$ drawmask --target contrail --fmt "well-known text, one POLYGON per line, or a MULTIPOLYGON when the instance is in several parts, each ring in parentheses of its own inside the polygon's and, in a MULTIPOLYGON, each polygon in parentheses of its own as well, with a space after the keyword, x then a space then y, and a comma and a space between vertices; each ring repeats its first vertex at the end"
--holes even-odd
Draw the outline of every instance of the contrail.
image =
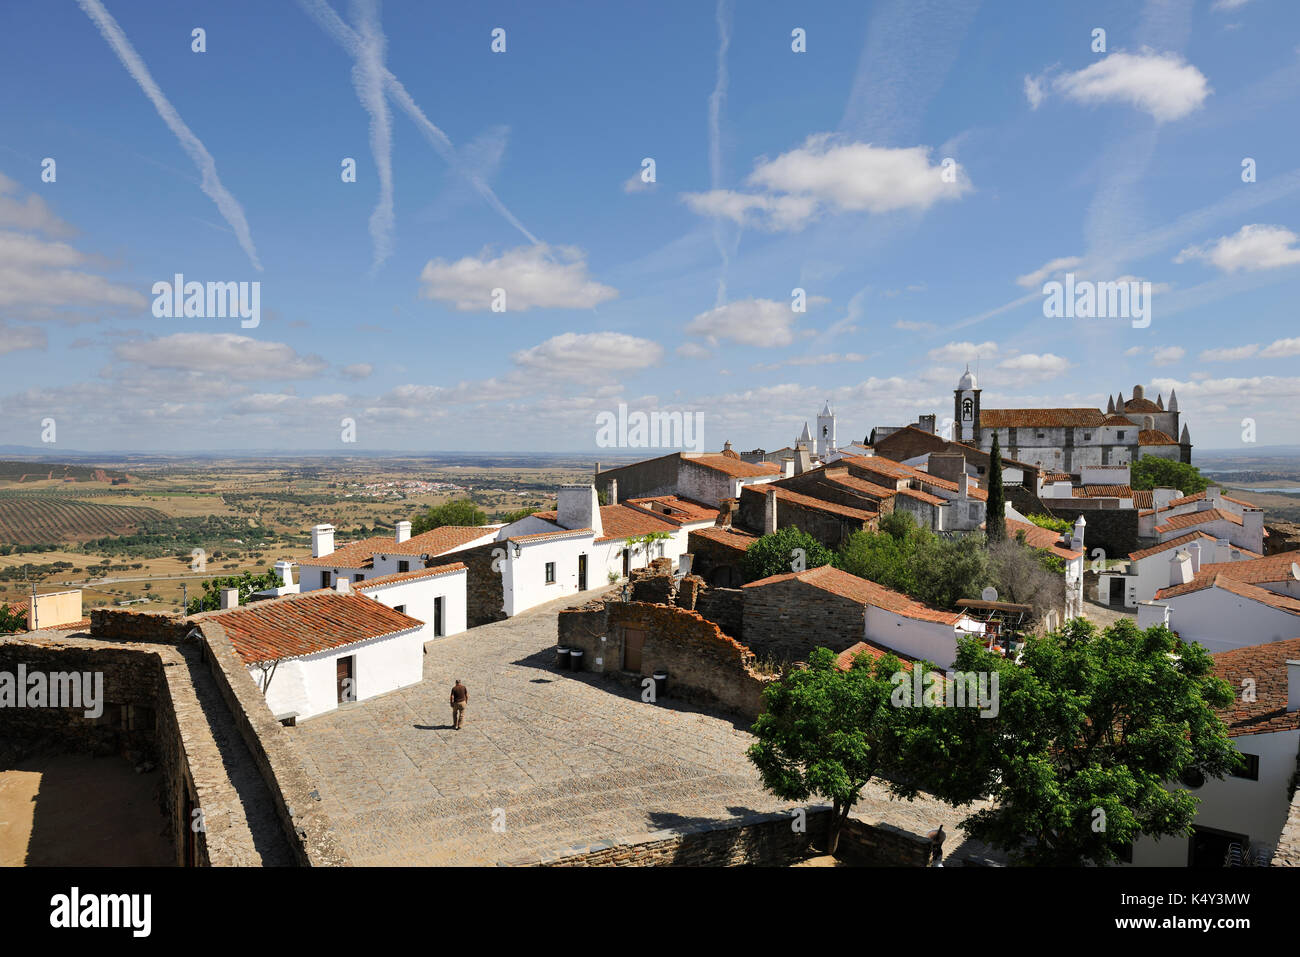
MULTIPOLYGON (((727 0, 718 0, 715 14, 720 40, 717 58, 715 87, 709 99, 709 154, 711 181, 711 189, 715 191, 721 188, 722 168, 720 123, 722 106, 725 100, 728 82, 726 56, 730 40, 730 25, 727 14, 727 0)), ((729 264, 729 257, 723 232, 724 227, 720 218, 714 217, 713 231, 715 243, 722 260, 722 268, 719 276, 716 306, 723 306, 726 298, 726 275, 729 264)))
POLYGON ((257 271, 262 269, 242 207, 219 179, 214 158, 181 118, 154 81, 147 68, 115 20, 98 0, 78 0, 79 4, 96 25, 127 70, 153 104, 157 112, 189 155, 201 174, 200 189, 213 200, 222 216, 232 228, 241 246, 257 271))
POLYGON ((359 100, 370 116, 370 143, 380 185, 380 196, 369 222, 374 250, 372 273, 391 255, 393 246, 394 215, 392 165, 392 131, 391 118, 384 92, 383 78, 385 39, 379 24, 377 0, 353 0, 353 13, 360 32, 360 40, 353 72, 353 81, 359 100))
MULTIPOLYGON (((385 88, 394 102, 408 114, 430 143, 449 165, 468 180, 497 212, 534 244, 540 242, 505 206, 486 182, 476 173, 463 165, 453 143, 442 130, 432 123, 418 106, 402 84, 386 67, 382 67, 381 72, 385 88)), ((298 0, 300 6, 355 59, 361 55, 362 38, 346 24, 324 0, 298 0)))

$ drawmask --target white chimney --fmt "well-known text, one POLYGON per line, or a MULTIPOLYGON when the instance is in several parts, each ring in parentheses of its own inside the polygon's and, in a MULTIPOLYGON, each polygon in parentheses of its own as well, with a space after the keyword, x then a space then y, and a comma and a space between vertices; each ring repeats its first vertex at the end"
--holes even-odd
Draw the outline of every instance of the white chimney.
POLYGON ((1192 567, 1193 573, 1199 573, 1201 566, 1201 546, 1199 541, 1194 541, 1189 545, 1187 549, 1190 553, 1192 561, 1192 567))
POLYGON ((607 496, 608 504, 613 505, 619 504, 618 491, 618 484, 617 479, 611 479, 609 485, 607 496))
POLYGON ((1073 526, 1073 534, 1071 540, 1071 549, 1079 551, 1084 549, 1086 522, 1084 517, 1081 513, 1073 526))
POLYGON ((336 578, 334 590, 340 594, 351 594, 351 581, 346 577, 341 575, 336 578))
POLYGON ((782 468, 781 470, 782 478, 791 478, 794 474, 794 465, 795 465, 793 456, 786 456, 782 462, 782 468))
POLYGON ((1293 712, 1300 711, 1300 660, 1290 659, 1286 660, 1288 683, 1287 712, 1293 712))
POLYGON ((294 585, 292 574, 293 563, 286 560, 276 561, 274 568, 277 574, 280 578, 284 587, 291 587, 294 585))
POLYGON ((219 601, 219 608, 224 609, 238 608, 239 604, 239 590, 236 588, 225 588, 220 590, 219 601))
POLYGON ((969 486, 970 478, 963 468, 958 477, 958 492, 959 498, 963 500, 969 498, 969 486))
POLYGON ((1170 558, 1169 587, 1185 584, 1191 581, 1193 577, 1191 556, 1185 551, 1180 549, 1170 558))
POLYGON ((331 554, 334 550, 334 526, 327 524, 318 524, 312 528, 312 557, 317 558, 331 554))
POLYGON ((769 487, 766 491, 764 517, 764 534, 770 534, 776 531, 777 527, 777 496, 776 489, 769 487))
POLYGON ((1218 507, 1220 503, 1222 490, 1217 486, 1211 486, 1206 489, 1205 502, 1209 504, 1209 507, 1218 507))
POLYGON ((558 490, 557 499, 557 521, 563 528, 570 529, 591 528, 599 539, 603 534, 597 492, 595 486, 591 484, 562 485, 558 490))
POLYGON ((1144 630, 1148 628, 1162 625, 1168 627, 1172 610, 1170 606, 1159 602, 1151 601, 1147 601, 1138 603, 1138 619, 1137 624, 1138 628, 1144 630))
POLYGON ((412 522, 403 520, 395 523, 395 541, 399 543, 407 541, 411 536, 412 522))

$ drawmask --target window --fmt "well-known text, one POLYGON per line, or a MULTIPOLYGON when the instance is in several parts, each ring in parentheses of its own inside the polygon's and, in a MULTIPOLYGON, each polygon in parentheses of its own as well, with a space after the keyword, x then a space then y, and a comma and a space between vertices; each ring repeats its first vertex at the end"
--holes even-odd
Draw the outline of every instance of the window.
POLYGON ((1231 776, 1255 781, 1259 781, 1259 756, 1254 754, 1248 754, 1243 752, 1239 754, 1245 763, 1243 768, 1231 772, 1231 776))
POLYGON ((354 576, 354 582, 359 583, 363 582, 365 580, 364 573, 356 573, 354 576))
POLYGON ((552 584, 556 582, 555 563, 553 562, 547 562, 545 565, 545 580, 546 584, 552 584))
POLYGON ((1121 430, 1117 432, 1117 441, 1123 441, 1125 437, 1125 431, 1121 430))
POLYGON ((327 571, 322 571, 321 576, 321 582, 322 588, 329 588, 331 585, 331 572, 327 571))
POLYGON ((394 607, 394 611, 401 613, 406 613, 406 605, 399 605, 394 607))
POLYGON ((978 504, 973 503, 969 505, 969 520, 976 521, 980 518, 980 508, 978 504))
POLYGON ((1045 433, 1042 431, 1037 431, 1036 433, 1036 437, 1041 439, 1045 437, 1045 433))
POLYGON ((1085 441, 1090 441, 1092 438, 1092 433, 1086 431, 1083 436, 1085 441))
POLYGON ((398 573, 404 573, 410 571, 410 564, 409 560, 402 560, 398 562, 398 573))

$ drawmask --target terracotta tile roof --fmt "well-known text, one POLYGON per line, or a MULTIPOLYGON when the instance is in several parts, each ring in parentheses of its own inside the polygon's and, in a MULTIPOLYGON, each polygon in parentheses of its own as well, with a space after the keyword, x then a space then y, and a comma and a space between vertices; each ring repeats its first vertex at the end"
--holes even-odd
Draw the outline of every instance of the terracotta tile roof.
POLYGON ((675 523, 691 523, 703 521, 716 522, 720 510, 700 503, 673 495, 655 497, 628 499, 624 504, 650 511, 663 520, 675 523))
POLYGON ((1228 735, 1232 737, 1300 728, 1300 711, 1287 712, 1289 678, 1287 660, 1300 660, 1300 637, 1228 650, 1214 655, 1214 675, 1227 681, 1234 689, 1234 704, 1218 713, 1228 727, 1228 735), (1247 677, 1255 682, 1255 701, 1241 701, 1240 689, 1247 677))
POLYGON ((561 539, 567 536, 580 537, 594 535, 594 530, 589 528, 571 529, 561 529, 553 531, 513 536, 506 539, 510 542, 527 543, 549 539, 561 539))
POLYGON ((596 541, 609 541, 641 536, 654 532, 675 532, 681 527, 678 523, 669 521, 638 508, 622 505, 600 506, 600 515, 602 527, 602 536, 596 541))
MULTIPOLYGON (((1300 564, 1300 551, 1278 553, 1270 556, 1249 558, 1243 561, 1210 563, 1202 565, 1201 572, 1209 574, 1221 573, 1237 580, 1252 584, 1273 583, 1293 580, 1292 571, 1292 564, 1300 564)), ((1239 548, 1241 554, 1251 556, 1255 554, 1239 548)))
POLYGON ((1154 504, 1153 495, 1153 490, 1133 490, 1133 504, 1135 508, 1142 509, 1152 509, 1154 504))
POLYGON ((759 536, 736 528, 714 526, 707 528, 692 530, 688 536, 688 542, 698 537, 743 552, 754 542, 758 540, 759 536))
POLYGON ((1192 527, 1209 522, 1219 520, 1225 520, 1238 525, 1243 525, 1242 519, 1235 514, 1214 508, 1199 511, 1169 516, 1164 524, 1155 526, 1156 533, 1164 534, 1169 531, 1192 527))
POLYGON ((381 549, 395 544, 394 538, 381 536, 344 544, 327 555, 319 557, 306 557, 298 560, 298 565, 306 567, 352 568, 373 567, 373 554, 383 553, 381 549))
POLYGON ((1130 399, 1123 403, 1123 409, 1125 413, 1137 412, 1152 413, 1162 413, 1166 411, 1158 406, 1151 400, 1144 398, 1130 399))
POLYGON ((778 500, 807 509, 859 520, 866 522, 875 521, 879 516, 878 512, 838 504, 820 499, 776 485, 766 485, 757 487, 752 486, 742 489, 742 495, 765 497, 768 489, 772 489, 778 500))
POLYGON ((1134 423, 1123 415, 1118 413, 1107 414, 1100 425, 1114 427, 1133 427, 1134 423))
POLYGON ((780 467, 777 463, 764 462, 750 463, 718 453, 709 453, 689 456, 678 452, 684 462, 690 462, 708 468, 725 473, 734 477, 745 478, 763 477, 781 473, 780 467))
POLYGON ((924 491, 910 488, 904 488, 899 490, 895 494, 919 500, 935 506, 941 506, 947 503, 948 500, 924 491))
POLYGON ((794 579, 823 591, 845 598, 864 606, 873 606, 910 619, 953 625, 963 618, 962 612, 948 612, 932 608, 876 583, 828 565, 801 572, 778 575, 743 585, 745 589, 764 587, 794 579))
POLYGON ((1065 482, 1069 482, 1073 481, 1073 477, 1070 473, 1050 472, 1045 472, 1042 477, 1044 483, 1065 482))
POLYGON ((1072 497, 1089 498, 1106 497, 1130 498, 1135 494, 1129 485, 1094 485, 1075 486, 1072 490, 1072 497))
POLYGON ((1084 551, 1074 550, 1061 543, 1062 533, 1033 524, 1007 517, 1005 521, 1008 539, 1016 540, 1018 532, 1024 532, 1025 543, 1031 547, 1050 550, 1062 558, 1073 559, 1082 555, 1084 551))
POLYGON ((910 672, 915 659, 908 655, 867 641, 860 641, 846 649, 837 656, 836 667, 847 672, 852 666, 855 659, 861 655, 866 655, 873 661, 879 660, 886 654, 892 654, 901 661, 903 670, 910 672))
POLYGON ((1016 428, 1095 427, 1102 424, 1105 417, 1098 409, 1086 408, 1053 408, 1049 409, 982 409, 980 413, 980 425, 985 428, 1016 428))
POLYGON ((1136 561, 1175 548, 1188 544, 1198 539, 1205 539, 1214 542, 1216 537, 1200 530, 1198 530, 1170 540, 1164 543, 1142 549, 1129 553, 1128 557, 1130 561, 1136 561))
POLYGON ((1177 441, 1161 430, 1153 430, 1142 429, 1139 433, 1139 444, 1145 446, 1172 445, 1179 445, 1177 441))
POLYGON ((1272 592, 1259 586, 1234 579, 1224 572, 1208 573, 1202 568, 1203 574, 1199 574, 1190 582, 1161 589, 1156 593, 1156 598, 1162 600, 1196 592, 1212 587, 1224 590, 1243 598, 1255 601, 1294 615, 1300 616, 1300 599, 1272 592))
POLYGON ((323 589, 259 602, 233 609, 208 612, 190 617, 196 621, 211 619, 223 628, 243 662, 251 664, 282 658, 296 658, 376 638, 396 635, 423 627, 422 622, 364 596, 323 589))
POLYGON ((497 529, 491 526, 442 526, 414 536, 399 544, 390 538, 383 548, 376 549, 377 553, 388 555, 436 556, 485 536, 492 534, 497 529))
MULTIPOLYGON (((1206 493, 1203 489, 1203 491, 1182 497, 1171 501, 1167 507, 1172 507, 1184 505, 1206 500, 1206 493)), ((1255 508, 1259 507, 1248 502, 1235 498, 1224 495, 1220 495, 1223 499, 1238 505, 1249 508, 1255 508)))
POLYGON ((351 586, 356 591, 364 591, 372 588, 404 583, 409 581, 440 576, 454 572, 467 570, 467 566, 463 562, 456 563, 377 577, 351 586))
POLYGON ((888 487, 849 475, 846 471, 835 472, 828 470, 825 474, 823 481, 872 497, 878 500, 884 500, 898 493, 894 487, 888 487))

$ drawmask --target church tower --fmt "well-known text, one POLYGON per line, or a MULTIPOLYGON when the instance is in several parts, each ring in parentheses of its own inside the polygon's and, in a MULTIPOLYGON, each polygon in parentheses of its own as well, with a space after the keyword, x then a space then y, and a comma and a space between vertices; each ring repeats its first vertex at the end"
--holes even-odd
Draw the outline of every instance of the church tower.
POLYGON ((954 406, 955 440, 980 447, 980 394, 975 375, 970 372, 968 363, 954 393, 954 406))
POLYGON ((834 413, 829 407, 829 403, 827 400, 822 411, 817 418, 817 435, 814 441, 814 453, 823 460, 837 448, 836 429, 836 417, 834 413))

